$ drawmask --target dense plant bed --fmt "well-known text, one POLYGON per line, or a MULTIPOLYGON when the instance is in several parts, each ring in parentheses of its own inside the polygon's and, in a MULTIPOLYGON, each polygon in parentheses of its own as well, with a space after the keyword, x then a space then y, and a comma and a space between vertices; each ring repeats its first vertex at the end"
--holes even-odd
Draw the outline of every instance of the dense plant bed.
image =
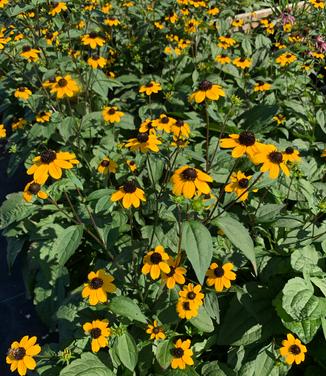
POLYGON ((198 0, 69 1, 53 3, 45 0, 17 1, 0 0, 0 82, 1 144, 9 163, 8 173, 11 177, 22 164, 26 167, 27 185, 19 192, 8 195, 1 208, 1 227, 8 243, 7 258, 11 268, 18 254, 24 257, 24 271, 27 295, 32 298, 40 317, 58 337, 58 343, 43 344, 26 327, 26 336, 8 345, 7 368, 22 375, 64 376, 149 375, 324 375, 326 368, 326 298, 325 103, 326 45, 324 0, 309 0, 305 6, 288 8, 289 2, 221 2, 198 0), (256 28, 243 30, 244 21, 236 18, 237 14, 256 10, 268 5, 274 12, 270 17, 258 20, 256 28))

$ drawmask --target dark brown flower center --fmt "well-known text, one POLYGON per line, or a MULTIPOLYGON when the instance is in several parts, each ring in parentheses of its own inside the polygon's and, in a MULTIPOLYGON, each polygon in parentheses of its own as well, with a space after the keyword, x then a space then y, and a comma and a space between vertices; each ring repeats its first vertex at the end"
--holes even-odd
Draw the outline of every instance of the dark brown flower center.
POLYGON ((292 147, 287 147, 285 151, 286 154, 293 154, 294 150, 292 147))
POLYGON ((23 46, 22 50, 24 51, 22 52, 27 52, 31 50, 31 47, 27 45, 25 45, 26 46, 23 46))
POLYGON ((183 302, 183 305, 182 306, 184 310, 189 311, 190 310, 190 306, 189 302, 183 302))
POLYGON ((156 334, 157 334, 161 331, 160 330, 158 327, 154 327, 153 329, 153 333, 156 334))
POLYGON ((52 162, 56 159, 56 152, 52 150, 47 150, 41 153, 41 162, 45 164, 48 164, 52 162))
POLYGON ((170 267, 170 272, 167 274, 165 275, 168 277, 173 277, 173 276, 175 273, 175 267, 171 266, 170 267))
POLYGON ((125 193, 133 193, 135 192, 137 188, 136 189, 136 185, 133 181, 129 181, 124 184, 123 189, 125 193))
POLYGON ((18 361, 23 359, 26 354, 26 352, 25 348, 21 347, 18 347, 18 348, 11 350, 11 353, 14 358, 14 359, 18 361))
POLYGON ((178 347, 179 348, 176 348, 172 349, 172 355, 176 358, 182 358, 183 354, 184 356, 184 351, 183 349, 178 347))
POLYGON ((116 110, 114 108, 110 108, 108 111, 108 114, 112 115, 115 114, 116 110))
POLYGON ((129 164, 130 166, 134 166, 135 165, 135 161, 130 161, 129 164))
POLYGON ((31 183, 28 189, 28 191, 32 194, 36 194, 40 191, 41 187, 40 184, 36 183, 31 183))
POLYGON ((182 175, 183 179, 189 181, 194 181, 197 177, 197 173, 195 169, 193 168, 188 168, 184 170, 181 175, 182 175))
POLYGON ((239 180, 238 183, 239 187, 243 188, 247 188, 249 184, 249 180, 247 178, 243 178, 239 180))
POLYGON ((46 37, 48 39, 52 39, 53 35, 53 33, 49 32, 47 32, 46 37))
POLYGON ((250 131, 243 131, 245 132, 241 132, 239 136, 239 141, 241 145, 250 146, 254 145, 256 140, 255 137, 254 133, 250 131))
POLYGON ((58 81, 58 86, 61 87, 65 87, 67 84, 68 83, 66 79, 62 78, 58 81))
POLYGON ((20 87, 18 90, 21 92, 24 92, 25 90, 25 88, 24 87, 20 87))
POLYGON ((208 81, 209 80, 205 80, 201 82, 199 86, 199 89, 202 91, 207 91, 211 89, 213 85, 212 82, 208 81))
POLYGON ((93 32, 89 33, 89 38, 94 39, 98 36, 96 32, 93 32))
POLYGON ((214 275, 218 278, 224 277, 223 276, 225 272, 222 266, 218 266, 218 267, 214 269, 214 275))
POLYGON ((103 160, 101 163, 101 166, 104 167, 108 167, 110 163, 111 162, 107 160, 103 160))
POLYGON ((295 344, 293 346, 292 344, 289 348, 289 352, 293 354, 293 355, 297 355, 300 354, 301 350, 299 346, 295 344))
POLYGON ((99 328, 93 328, 92 330, 91 328, 90 334, 92 338, 96 339, 100 337, 101 335, 101 329, 99 328))
POLYGON ((176 126, 181 127, 184 125, 184 121, 182 120, 177 120, 175 124, 176 126))
POLYGON ((149 88, 154 86, 152 82, 149 83, 145 86, 149 88))
POLYGON ((89 286, 90 284, 91 289, 95 289, 94 290, 101 288, 103 286, 104 282, 101 278, 96 277, 91 280, 89 286))
POLYGON ((188 292, 187 297, 189 300, 194 300, 196 298, 196 294, 192 291, 190 292, 188 292))
POLYGON ((282 153, 280 152, 275 151, 271 152, 268 156, 269 160, 273 163, 278 164, 282 163, 283 159, 282 153))
POLYGON ((149 137, 148 133, 144 132, 145 133, 139 133, 137 136, 137 138, 138 142, 142 143, 146 143, 148 141, 149 137))
POLYGON ((150 260, 152 263, 153 264, 159 264, 162 260, 162 255, 160 253, 156 252, 155 251, 152 255, 151 253, 150 260))
POLYGON ((169 118, 165 116, 166 117, 161 118, 161 123, 166 124, 169 122, 169 118))

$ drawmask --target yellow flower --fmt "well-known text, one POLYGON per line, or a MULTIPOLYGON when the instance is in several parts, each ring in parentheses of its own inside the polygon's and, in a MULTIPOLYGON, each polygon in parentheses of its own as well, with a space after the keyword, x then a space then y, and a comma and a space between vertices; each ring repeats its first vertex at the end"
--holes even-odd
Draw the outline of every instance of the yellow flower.
POLYGON ((254 86, 254 92, 256 92, 261 91, 261 92, 270 90, 272 86, 271 84, 262 82, 257 82, 254 86))
POLYGON ((323 53, 311 52, 310 55, 315 58, 321 60, 322 60, 326 57, 325 56, 323 53))
POLYGON ((292 147, 287 147, 283 153, 282 153, 284 161, 287 162, 299 162, 301 159, 299 154, 300 154, 298 150, 296 150, 292 147))
POLYGON ((243 58, 238 58, 240 57, 233 59, 233 64, 237 67, 243 69, 249 68, 250 67, 252 63, 251 59, 243 58))
POLYGON ((209 15, 214 16, 218 14, 219 14, 220 11, 219 8, 215 7, 211 7, 207 12, 209 15))
POLYGON ((239 158, 246 154, 251 158, 255 155, 263 150, 264 146, 262 143, 257 142, 254 133, 250 131, 244 131, 239 134, 230 134, 228 138, 224 138, 220 140, 220 148, 232 148, 232 158, 239 158))
POLYGON ((68 9, 66 3, 62 2, 58 2, 60 3, 56 3, 56 5, 49 11, 49 15, 54 16, 60 13, 62 12, 60 11, 66 11, 68 9))
POLYGON ((171 362, 171 367, 174 369, 185 369, 187 365, 191 365, 190 366, 194 364, 194 362, 192 358, 194 352, 190 349, 191 343, 190 339, 183 341, 180 339, 178 339, 172 351, 173 358, 171 362))
POLYGON ((101 8, 101 10, 104 14, 108 14, 112 8, 112 4, 108 3, 104 4, 101 8))
POLYGON ((98 55, 95 55, 88 58, 87 62, 92 68, 97 69, 98 67, 103 68, 104 68, 107 63, 107 59, 98 55))
POLYGON ((182 319, 190 320, 192 318, 198 316, 198 312, 199 306, 191 303, 189 300, 184 300, 183 298, 179 298, 176 306, 176 310, 178 314, 178 316, 182 319))
POLYGON ((65 97, 72 97, 80 91, 80 89, 76 81, 72 79, 73 78, 69 75, 65 75, 67 76, 57 76, 55 79, 55 83, 52 84, 50 90, 51 94, 56 94, 57 99, 61 99, 65 97))
POLYGON ((127 209, 133 206, 137 209, 140 205, 140 201, 141 201, 145 202, 146 200, 143 190, 137 187, 134 181, 127 181, 124 185, 120 187, 117 191, 112 194, 111 199, 114 202, 122 200, 122 203, 123 207, 127 209))
POLYGON ((276 62, 281 66, 283 67, 288 65, 292 63, 297 60, 297 56, 291 53, 287 52, 282 54, 277 58, 276 57, 276 62))
POLYGON ((226 64, 230 63, 231 62, 231 58, 229 56, 225 55, 218 55, 215 57, 215 61, 223 65, 226 64))
POLYGON ((13 122, 11 126, 12 128, 12 130, 21 129, 27 124, 27 121, 23 118, 19 118, 18 120, 13 122))
POLYGON ((225 49, 229 49, 227 48, 234 46, 236 44, 236 40, 228 36, 221 36, 217 39, 219 40, 218 47, 225 49))
POLYGON ((120 22, 118 19, 114 18, 111 18, 104 20, 104 24, 111 27, 113 26, 117 26, 121 23, 120 22))
POLYGON ((89 298, 89 305, 95 305, 99 303, 104 303, 108 301, 107 293, 112 293, 116 291, 116 286, 111 282, 115 279, 111 275, 106 273, 104 269, 100 269, 95 272, 90 272, 88 275, 88 283, 85 283, 82 292, 82 298, 89 298))
POLYGON ((290 365, 294 363, 299 364, 305 360, 305 354, 307 350, 306 346, 302 345, 301 341, 300 340, 295 338, 291 333, 287 334, 287 339, 282 341, 283 348, 282 346, 279 351, 280 351, 281 356, 285 358, 285 362, 290 365))
POLYGON ((287 177, 290 173, 288 167, 287 167, 282 153, 278 151, 274 145, 265 145, 263 151, 255 155, 252 160, 256 164, 262 164, 260 171, 263 172, 269 172, 269 177, 272 179, 277 179, 281 169, 287 177))
POLYGON ((164 28, 164 24, 160 23, 162 22, 157 21, 155 23, 154 21, 154 26, 158 29, 162 30, 164 28))
POLYGON ((6 136, 6 130, 4 124, 0 124, 0 139, 3 138, 7 137, 6 136))
POLYGON ((131 160, 127 160, 126 162, 131 172, 133 172, 137 169, 137 165, 136 165, 135 161, 131 160))
POLYGON ((161 113, 160 118, 153 120, 153 126, 157 128, 159 130, 166 131, 164 132, 170 133, 171 129, 171 127, 176 121, 174 118, 166 116, 167 115, 162 114, 161 113))
POLYGON ((36 49, 34 49, 28 45, 24 45, 26 46, 23 46, 22 51, 19 55, 26 59, 30 62, 36 62, 39 58, 39 56, 40 50, 36 49))
POLYGON ((187 285, 183 286, 183 290, 179 292, 179 297, 185 301, 189 301, 192 305, 198 307, 202 305, 203 304, 204 294, 200 292, 202 287, 199 284, 194 286, 191 282, 187 285))
POLYGON ((123 112, 119 111, 118 112, 118 108, 114 106, 113 107, 107 106, 103 108, 102 113, 102 114, 104 121, 111 123, 118 123, 121 121, 121 117, 125 114, 123 112))
MULTIPOLYGON (((249 180, 253 177, 251 176, 247 176, 240 171, 236 172, 233 172, 231 176, 231 183, 227 184, 225 187, 225 192, 235 192, 240 201, 245 201, 248 197, 249 193, 248 189, 249 185, 249 180)), ((253 190, 253 192, 257 191, 258 190, 253 190)))
POLYGON ((46 199, 48 196, 49 195, 41 190, 42 186, 39 184, 33 181, 31 181, 25 186, 23 194, 23 197, 26 202, 30 202, 35 194, 39 199, 46 199))
POLYGON ((177 139, 178 138, 189 138, 190 134, 190 125, 182 120, 178 120, 172 124, 171 127, 171 131, 177 139))
POLYGON ((36 336, 29 338, 29 336, 25 336, 18 342, 16 341, 12 343, 10 348, 6 357, 6 363, 10 365, 11 373, 17 370, 20 376, 25 376, 28 370, 34 370, 36 367, 36 363, 34 357, 38 355, 41 351, 41 347, 37 344, 36 345, 37 340, 36 336))
POLYGON ((109 173, 109 172, 114 173, 116 173, 117 169, 118 166, 116 162, 106 157, 105 156, 99 165, 97 171, 100 173, 105 175, 109 173))
POLYGON ((5 4, 6 6, 9 2, 9 0, 0 0, 0 9, 5 7, 5 4))
POLYGON ((96 32, 92 32, 83 36, 82 37, 82 43, 87 46, 89 45, 91 49, 95 49, 99 46, 100 47, 104 46, 105 40, 99 36, 96 32))
POLYGON ((242 19, 236 19, 232 21, 232 26, 235 27, 242 27, 244 24, 244 20, 242 19))
POLYGON ((36 116, 36 120, 38 123, 42 123, 49 122, 51 118, 52 114, 50 111, 43 111, 39 113, 36 116))
POLYGON ((186 198, 190 199, 197 193, 205 194, 209 194, 211 189, 208 183, 213 181, 212 177, 205 173, 195 168, 185 165, 175 171, 171 179, 173 187, 173 193, 178 196, 182 195, 186 198))
POLYGON ((231 287, 231 281, 234 281, 236 278, 236 274, 232 271, 233 267, 232 263, 228 262, 228 263, 221 265, 216 264, 218 263, 213 263, 211 264, 209 269, 206 274, 207 278, 206 282, 208 286, 214 286, 216 292, 222 292, 224 288, 228 288, 227 289, 231 287))
POLYGON ((34 164, 27 170, 27 175, 32 175, 35 182, 42 185, 47 181, 49 175, 55 179, 60 179, 62 175, 62 169, 71 169, 74 165, 79 163, 74 153, 64 152, 56 152, 50 149, 43 152, 38 156, 33 159, 34 164))
POLYGON ((161 84, 152 80, 151 82, 146 85, 142 85, 139 90, 140 93, 146 92, 144 93, 149 96, 150 95, 153 93, 157 93, 162 90, 161 85, 161 84))
POLYGON ((159 151, 159 147, 157 146, 161 144, 161 141, 157 139, 156 135, 154 134, 142 133, 138 133, 137 137, 135 138, 129 139, 127 143, 126 142, 125 147, 130 148, 131 151, 140 151, 143 153, 145 153, 149 151, 157 152, 159 151))
POLYGON ((323 9, 325 8, 325 4, 324 0, 309 0, 310 3, 317 9, 323 9))
POLYGON ((171 22, 172 24, 176 23, 176 22, 178 19, 178 17, 176 13, 174 12, 170 13, 167 17, 166 15, 165 20, 171 22))
POLYGON ((276 121, 278 125, 282 124, 286 121, 286 117, 284 115, 280 114, 277 115, 273 117, 274 118, 272 119, 276 121))
POLYGON ((321 157, 326 157, 326 149, 324 149, 321 155, 321 157))
POLYGON ((196 91, 190 95, 190 100, 194 100, 197 104, 203 102, 206 98, 214 101, 218 100, 221 96, 225 97, 225 94, 221 86, 213 83, 207 80, 205 80, 200 83, 198 92, 196 91))
POLYGON ((26 87, 20 87, 15 91, 14 95, 17 99, 28 100, 28 99, 32 94, 32 92, 26 87))
POLYGON ((153 340, 158 340, 162 339, 162 340, 166 338, 166 336, 164 332, 164 329, 158 325, 158 321, 156 320, 154 320, 153 325, 149 324, 148 324, 147 328, 146 333, 150 334, 150 339, 153 340))
POLYGON ((198 27, 200 24, 200 22, 195 19, 189 19, 191 20, 187 20, 185 26, 185 32, 190 33, 194 33, 196 32, 198 27))
POLYGON ((173 289, 177 283, 178 284, 182 285, 185 283, 185 279, 184 274, 186 273, 186 269, 183 267, 178 266, 178 261, 173 259, 172 257, 169 257, 168 264, 170 267, 170 272, 166 274, 167 273, 162 273, 162 278, 165 283, 166 283, 166 287, 169 289, 173 289))
POLYGON ((156 124, 154 124, 154 121, 150 119, 146 119, 146 120, 142 122, 139 128, 139 133, 149 133, 155 135, 156 135, 156 131, 155 130, 156 124))
POLYGON ((170 267, 168 264, 169 256, 161 245, 157 245, 154 249, 147 252, 143 259, 143 266, 141 272, 146 275, 149 274, 154 281, 159 278, 161 272, 168 274, 170 271, 170 267))
POLYGON ((111 330, 108 326, 109 323, 108 320, 93 320, 92 322, 88 322, 83 325, 83 329, 85 333, 90 335, 91 339, 91 346, 92 352, 96 353, 101 349, 99 348, 104 348, 108 346, 108 338, 111 334, 111 330))

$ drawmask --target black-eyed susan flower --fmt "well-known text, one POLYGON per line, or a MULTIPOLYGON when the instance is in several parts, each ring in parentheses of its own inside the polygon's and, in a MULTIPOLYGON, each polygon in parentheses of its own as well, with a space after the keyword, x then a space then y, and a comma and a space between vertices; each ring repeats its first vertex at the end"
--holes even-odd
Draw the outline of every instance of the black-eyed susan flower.
POLYGON ((291 163, 299 162, 301 159, 299 151, 295 149, 292 147, 287 147, 282 154, 285 162, 293 162, 291 163))
POLYGON ((207 174, 195 168, 185 165, 175 171, 171 179, 173 187, 173 193, 178 196, 182 195, 186 198, 190 199, 197 193, 205 194, 209 194, 211 189, 208 183, 212 182, 214 179, 207 174))
POLYGON ((123 112, 119 111, 117 107, 115 106, 107 106, 103 108, 102 113, 102 114, 104 121, 111 123, 118 123, 121 121, 121 117, 125 114, 123 112))
POLYGON ((272 145, 265 145, 264 149, 253 157, 252 160, 255 164, 262 164, 260 171, 263 172, 269 172, 269 177, 272 179, 276 179, 281 171, 282 170, 287 177, 290 173, 285 160, 283 156, 283 153, 277 150, 276 146, 272 145))
POLYGON ((190 34, 195 33, 196 33, 199 25, 200 25, 200 21, 197 20, 193 18, 191 19, 186 21, 185 28, 185 32, 190 34))
POLYGON ((236 44, 236 40, 228 36, 221 36, 217 39, 219 40, 218 47, 225 49, 229 49, 227 48, 234 46, 236 44))
POLYGON ((101 37, 97 33, 93 31, 88 34, 84 35, 81 39, 83 44, 90 47, 92 49, 96 49, 97 47, 101 47, 105 44, 105 40, 101 37))
POLYGON ((137 167, 136 162, 133 160, 127 160, 126 162, 131 172, 132 172, 136 171, 137 167))
POLYGON ((107 59, 104 58, 104 57, 97 55, 92 55, 94 56, 90 56, 87 61, 88 65, 89 65, 94 69, 100 68, 104 68, 107 63, 107 59))
POLYGON ((101 8, 101 10, 104 14, 108 14, 112 8, 112 4, 108 3, 104 4, 101 8))
POLYGON ((10 365, 11 372, 17 371, 20 376, 25 376, 28 370, 34 370, 36 367, 36 363, 34 357, 38 355, 41 351, 41 347, 37 343, 37 337, 35 336, 29 338, 29 336, 24 336, 19 342, 15 341, 12 343, 10 348, 6 357, 6 363, 10 365))
POLYGON ((45 123, 50 121, 52 114, 50 111, 43 111, 37 114, 35 119, 37 123, 45 123))
POLYGON ((246 154, 251 158, 258 153, 263 150, 264 146, 262 143, 257 142, 256 138, 253 132, 249 131, 244 131, 239 134, 230 134, 228 138, 222 138, 220 141, 220 148, 232 148, 232 158, 239 158, 246 154))
POLYGON ((150 334, 150 339, 153 340, 162 340, 166 338, 166 336, 163 327, 159 326, 158 321, 156 320, 154 320, 153 324, 148 324, 146 331, 146 333, 150 334))
POLYGON ((99 348, 104 348, 108 346, 108 337, 110 336, 111 332, 110 328, 108 326, 109 323, 108 320, 93 320, 92 322, 88 322, 83 325, 83 329, 85 333, 89 335, 91 338, 91 346, 92 352, 96 353, 101 349, 99 348))
POLYGON ((258 82, 256 84, 255 82, 254 89, 253 87, 254 92, 262 92, 270 90, 272 86, 270 83, 258 82))
MULTIPOLYGON (((250 180, 253 177, 250 175, 248 176, 243 173, 240 171, 236 172, 233 172, 230 178, 231 182, 225 186, 224 190, 226 191, 224 192, 235 192, 235 193, 240 201, 245 201, 248 197, 249 193, 248 189, 250 180)), ((251 190, 255 192, 257 190, 251 190)))
POLYGON ((231 24, 234 27, 238 28, 243 26, 244 24, 244 20, 240 18, 238 19, 234 19, 231 24))
POLYGON ((288 52, 286 52, 280 55, 280 56, 276 58, 276 63, 283 67, 289 65, 297 60, 297 58, 295 54, 288 52))
POLYGON ((229 56, 225 55, 218 55, 215 57, 215 61, 221 64, 222 65, 231 63, 231 58, 229 56))
POLYGON ((108 158, 109 157, 104 157, 97 169, 98 172, 102 174, 106 175, 109 173, 116 173, 117 169, 118 166, 116 162, 108 158))
POLYGON ((32 48, 32 47, 28 45, 24 45, 26 46, 23 46, 22 51, 20 54, 20 56, 21 56, 30 62, 36 62, 39 58, 40 50, 32 48))
POLYGON ((67 4, 64 2, 57 2, 59 3, 55 3, 55 4, 52 8, 48 13, 52 16, 57 16, 55 15, 62 13, 60 12, 65 11, 69 8, 67 8, 67 4))
POLYGON ((32 175, 35 182, 42 185, 47 181, 49 175, 56 180, 61 178, 63 169, 72 169, 74 165, 79 163, 74 153, 66 152, 56 152, 50 149, 44 151, 38 156, 33 159, 33 164, 27 171, 27 175, 32 175))
POLYGON ((145 85, 142 85, 139 90, 140 93, 144 93, 149 96, 154 93, 157 93, 162 90, 161 85, 159 82, 156 82, 152 80, 151 82, 145 85))
POLYGON ((132 206, 136 208, 140 207, 140 201, 141 201, 145 202, 146 200, 143 190, 137 187, 134 181, 127 181, 124 185, 120 187, 117 191, 112 194, 111 199, 114 202, 122 200, 122 204, 124 208, 128 209, 132 206))
POLYGON ((234 266, 230 262, 223 264, 218 264, 214 262, 210 266, 209 270, 206 273, 206 284, 209 286, 214 286, 216 292, 222 292, 225 287, 227 289, 231 287, 231 281, 234 281, 236 278, 236 274, 232 270, 234 266))
POLYGON ((154 119, 153 122, 154 127, 155 127, 159 130, 166 131, 164 132, 170 133, 171 129, 171 127, 176 121, 174 118, 166 116, 167 115, 161 114, 159 118, 158 119, 154 119))
POLYGON ((120 22, 117 18, 111 17, 112 18, 108 18, 104 20, 104 24, 111 27, 113 26, 117 26, 121 23, 120 22))
POLYGON ((283 124, 286 120, 286 117, 285 116, 281 114, 278 114, 274 116, 273 119, 274 120, 276 121, 278 125, 279 125, 283 124))
POLYGON ((182 299, 184 298, 179 298, 176 306, 176 310, 178 314, 179 318, 189 320, 194 317, 198 316, 198 314, 199 306, 195 304, 188 300, 182 299))
POLYGON ((80 90, 80 89, 77 83, 71 76, 72 75, 68 75, 64 76, 58 76, 55 78, 55 82, 50 86, 50 91, 51 93, 56 95, 57 99, 61 99, 65 97, 72 97, 77 94, 80 90))
POLYGON ((88 275, 88 282, 84 284, 84 287, 82 291, 82 298, 89 298, 89 305, 95 305, 99 303, 104 303, 108 301, 108 293, 112 293, 116 291, 116 286, 112 282, 114 281, 114 277, 106 273, 104 269, 100 269, 95 272, 90 272, 88 275))
POLYGON ((171 362, 171 367, 174 369, 185 369, 188 364, 190 366, 194 364, 194 362, 192 358, 194 352, 190 349, 191 345, 191 341, 189 339, 184 341, 180 339, 178 339, 174 346, 174 347, 171 352, 173 358, 171 362))
POLYGON ((171 257, 169 257, 168 264, 170 267, 170 272, 166 274, 167 273, 162 273, 162 278, 165 283, 166 283, 166 287, 169 289, 173 289, 177 283, 178 284, 182 285, 185 283, 185 279, 184 275, 186 274, 186 270, 184 267, 178 266, 178 262, 171 257))
POLYGON ((214 16, 218 14, 219 14, 220 11, 219 8, 213 6, 211 7, 207 10, 207 13, 212 16, 214 16))
POLYGON ((288 334, 287 335, 287 339, 282 341, 282 346, 284 346, 279 349, 281 356, 285 358, 285 362, 290 365, 294 363, 299 364, 305 360, 305 354, 307 351, 307 347, 302 344, 300 340, 296 338, 290 333, 288 334))
POLYGON ((182 137, 178 137, 174 135, 173 136, 173 142, 172 140, 171 145, 172 147, 181 148, 186 148, 189 144, 189 142, 187 138, 182 137))
POLYGON ((205 80, 200 83, 198 90, 191 94, 190 96, 190 100, 194 100, 196 103, 200 103, 204 101, 206 98, 212 100, 216 101, 217 100, 221 97, 225 97, 225 93, 221 86, 213 83, 207 80, 205 80))
POLYGON ((31 90, 30 90, 26 87, 20 87, 15 91, 14 95, 17 99, 28 100, 29 98, 32 94, 31 90))
POLYGON ((186 122, 182 120, 178 119, 171 125, 171 132, 178 138, 189 138, 190 134, 190 125, 186 122))
POLYGON ((7 137, 6 136, 6 129, 4 125, 5 124, 0 124, 0 139, 3 138, 7 137))
POLYGON ((145 119, 141 124, 139 128, 139 133, 147 133, 154 134, 155 136, 156 132, 155 129, 156 125, 152 119, 145 119))
POLYGON ((11 127, 13 131, 15 130, 24 128, 24 127, 27 123, 27 122, 24 118, 20 118, 16 120, 11 124, 11 127))
POLYGON ((159 147, 158 147, 162 142, 158 139, 156 135, 152 133, 149 134, 145 132, 146 133, 138 133, 137 137, 135 138, 129 139, 125 145, 125 147, 130 148, 131 151, 139 151, 143 153, 149 152, 150 151, 157 152, 159 151, 159 147))
POLYGON ((309 0, 310 3, 317 9, 323 9, 325 8, 325 4, 324 0, 309 0))
POLYGON ((233 64, 237 67, 243 69, 245 69, 251 67, 252 63, 251 59, 247 58, 239 57, 233 60, 233 64))
POLYGON ((182 300, 188 301, 193 305, 198 307, 202 305, 203 304, 204 294, 201 292, 202 286, 198 284, 194 286, 191 282, 187 285, 183 286, 183 290, 179 291, 179 295, 182 300))
POLYGON ((30 202, 32 200, 33 196, 36 196, 41 199, 45 199, 49 196, 48 195, 46 192, 42 191, 42 186, 39 184, 33 181, 31 181, 25 186, 23 194, 23 197, 26 202, 30 202))
POLYGON ((45 35, 45 40, 46 38, 47 45, 51 46, 55 42, 56 46, 57 45, 59 44, 59 40, 57 38, 59 34, 59 32, 53 32, 47 31, 45 35))
POLYGON ((147 252, 143 259, 143 266, 141 272, 146 275, 149 274, 153 280, 159 279, 161 272, 167 274, 171 271, 169 264, 168 265, 169 256, 161 245, 157 245, 154 249, 147 252))

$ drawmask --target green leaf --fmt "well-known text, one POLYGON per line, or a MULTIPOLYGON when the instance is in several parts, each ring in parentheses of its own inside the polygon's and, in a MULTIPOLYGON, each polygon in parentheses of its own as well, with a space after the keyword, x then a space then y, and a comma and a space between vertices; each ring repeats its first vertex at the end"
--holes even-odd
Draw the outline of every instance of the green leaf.
POLYGON ((278 106, 272 105, 263 104, 259 104, 250 109, 242 114, 239 120, 244 120, 244 124, 243 126, 246 130, 247 128, 251 129, 255 128, 255 130, 263 130, 264 128, 272 119, 278 112, 278 106))
POLYGON ((211 262, 213 251, 212 239, 210 233, 206 227, 200 223, 195 221, 189 221, 183 223, 182 228, 182 247, 185 251, 189 260, 191 263, 200 284, 202 284, 204 280, 207 271, 211 262))
POLYGON ((267 205, 263 205, 257 210, 256 217, 257 223, 266 223, 271 222, 277 219, 278 219, 280 212, 285 206, 286 205, 272 204, 265 204, 267 205))
POLYGON ((132 372, 135 368, 137 364, 138 360, 138 352, 136 344, 132 336, 131 337, 129 333, 125 333, 123 334, 117 338, 117 354, 122 364, 126 367, 132 372))
POLYGON ((21 251, 25 242, 26 239, 23 237, 19 237, 15 238, 11 237, 7 237, 9 238, 6 238, 7 244, 7 261, 9 268, 10 269, 13 265, 16 259, 16 258, 21 251))
POLYGON ((102 97, 106 99, 107 99, 108 94, 108 90, 113 88, 122 86, 122 84, 116 80, 110 79, 105 75, 105 73, 100 70, 93 70, 88 74, 92 76, 91 85, 91 90, 102 97))
POLYGON ((131 299, 127 297, 123 296, 118 296, 113 298, 109 304, 109 309, 114 313, 128 318, 131 320, 135 320, 146 324, 147 320, 146 316, 142 313, 138 305, 131 299))
POLYGON ((65 229, 60 233, 58 238, 55 241, 51 250, 51 254, 56 256, 58 261, 59 265, 63 266, 75 252, 78 248, 80 244, 82 238, 83 232, 83 225, 74 225, 65 229))
POLYGON ((73 360, 73 361, 60 372, 59 376, 91 376, 89 375, 96 376, 113 376, 114 374, 105 364, 101 362, 97 356, 91 353, 83 353, 80 359, 73 360))
POLYGON ((202 371, 202 376, 236 376, 236 372, 230 369, 225 365, 223 364, 218 361, 212 361, 214 362, 207 363, 203 366, 202 371))
POLYGON ((172 358, 171 350, 173 346, 172 345, 172 339, 168 340, 160 341, 157 347, 156 354, 156 358, 161 367, 165 369, 168 368, 171 362, 172 358))
POLYGON ((213 332, 214 330, 214 325, 211 319, 206 310, 202 305, 199 310, 198 315, 190 320, 190 323, 194 326, 201 332, 213 332))
POLYGON ((229 216, 224 216, 214 220, 213 224, 222 229, 228 239, 232 242, 235 247, 239 248, 252 264, 255 272, 257 273, 257 269, 255 253, 254 244, 252 238, 251 238, 248 230, 238 221, 229 216))
POLYGON ((291 265, 293 269, 302 273, 308 273, 308 274, 321 272, 321 269, 317 265, 319 258, 319 254, 311 244, 310 246, 306 246, 302 248, 297 248, 291 255, 291 265))

